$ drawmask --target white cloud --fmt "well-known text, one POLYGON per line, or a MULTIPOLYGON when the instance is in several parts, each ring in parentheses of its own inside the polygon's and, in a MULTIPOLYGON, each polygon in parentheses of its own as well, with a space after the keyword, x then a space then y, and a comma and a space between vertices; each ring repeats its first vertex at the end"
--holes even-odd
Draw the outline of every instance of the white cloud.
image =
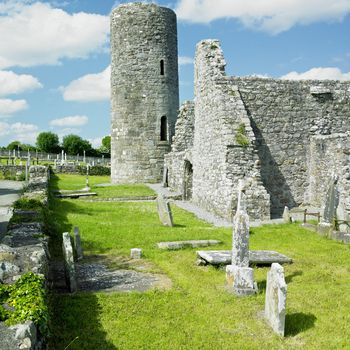
POLYGON ((350 80, 350 72, 346 73, 342 73, 339 68, 331 67, 319 67, 317 68, 313 68, 303 73, 299 73, 294 71, 287 74, 281 77, 281 79, 292 80, 350 80))
POLYGON ((192 57, 184 56, 180 56, 179 55, 178 60, 179 65, 185 65, 192 64, 194 63, 194 59, 192 57))
POLYGON ((30 124, 18 122, 11 124, 4 122, 0 122, 0 136, 11 136, 11 141, 17 140, 23 143, 29 143, 34 144, 36 140, 36 138, 38 134, 38 126, 34 125, 35 124, 30 124))
POLYGON ((66 87, 62 88, 64 100, 69 101, 78 101, 82 102, 97 101, 108 100, 110 97, 110 65, 105 70, 99 73, 95 74, 88 74, 81 77, 73 81, 66 87))
POLYGON ((102 142, 102 137, 96 137, 98 138, 88 139, 88 140, 91 144, 93 148, 99 148, 101 146, 102 142))
POLYGON ((22 99, 18 100, 6 99, 0 99, 0 116, 7 116, 23 110, 27 109, 28 107, 26 100, 22 99))
POLYGON ((210 0, 179 0, 176 10, 179 19, 197 23, 208 23, 214 20, 222 18, 233 18, 239 20, 243 25, 247 27, 264 31, 275 34, 288 30, 295 25, 300 24, 308 24, 321 21, 341 21, 350 11, 350 1, 346 0, 289 0, 285 1, 279 0, 218 0, 214 1, 210 0))
POLYGON ((82 126, 88 123, 88 117, 86 116, 81 116, 78 115, 74 116, 69 116, 57 119, 51 120, 50 123, 51 126, 55 126, 68 128, 71 127, 82 126))
POLYGON ((26 91, 28 91, 43 87, 41 83, 40 83, 38 79, 30 75, 23 74, 19 75, 11 71, 0 71, 0 96, 4 96, 12 94, 17 94, 26 91))
POLYGON ((25 67, 43 64, 59 64, 62 58, 84 58, 93 52, 103 49, 108 41, 109 27, 109 17, 96 14, 90 14, 82 12, 70 14, 61 9, 53 8, 47 3, 24 1, 12 1, 10 0, 0 4, 0 46, 0 68, 4 68, 14 66, 20 66, 25 67))

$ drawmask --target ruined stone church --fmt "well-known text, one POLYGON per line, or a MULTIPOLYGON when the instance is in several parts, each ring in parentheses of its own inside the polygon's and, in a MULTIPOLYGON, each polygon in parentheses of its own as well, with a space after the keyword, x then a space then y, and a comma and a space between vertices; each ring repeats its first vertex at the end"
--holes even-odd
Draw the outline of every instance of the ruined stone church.
POLYGON ((337 178, 339 193, 338 217, 348 221, 350 212, 350 171, 349 166, 350 144, 350 82, 332 81, 293 81, 274 79, 229 77, 225 73, 225 60, 218 40, 204 40, 197 44, 195 62, 195 101, 185 101, 178 112, 178 77, 176 15, 169 9, 151 4, 122 4, 111 13, 112 71, 111 75, 112 97, 112 183, 139 182, 159 182, 163 179, 171 189, 182 192, 184 198, 217 215, 230 219, 235 211, 238 180, 244 180, 248 214, 252 219, 261 220, 281 216, 284 206, 293 207, 304 205, 323 207, 328 184, 333 175, 337 178))

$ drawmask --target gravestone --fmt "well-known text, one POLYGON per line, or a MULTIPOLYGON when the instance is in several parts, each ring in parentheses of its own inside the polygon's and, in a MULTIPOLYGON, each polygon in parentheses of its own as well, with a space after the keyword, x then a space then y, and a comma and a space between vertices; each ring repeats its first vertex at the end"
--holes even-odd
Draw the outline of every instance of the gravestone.
POLYGON ((142 255, 142 249, 138 248, 132 248, 130 252, 130 258, 133 259, 141 259, 142 255))
POLYGON ((234 219, 232 253, 232 258, 231 265, 226 266, 226 280, 231 290, 238 296, 244 296, 254 294, 257 292, 257 286, 254 280, 254 270, 249 267, 249 218, 246 212, 245 199, 245 194, 243 190, 243 184, 239 183, 239 189, 237 211, 234 219))
POLYGON ((64 231, 63 236, 63 240, 62 244, 64 261, 65 270, 66 282, 70 292, 75 292, 77 289, 76 274, 75 270, 74 259, 73 250, 69 233, 64 231))
POLYGON ((337 187, 337 177, 333 175, 329 183, 325 202, 325 206, 323 216, 323 222, 332 224, 336 214, 336 210, 338 206, 339 202, 339 195, 337 187))
POLYGON ((290 214, 289 208, 286 205, 284 208, 283 214, 282 216, 285 223, 289 223, 292 222, 292 218, 290 214))
POLYGON ((159 218, 163 225, 166 226, 172 227, 173 226, 173 222, 171 209, 169 203, 169 202, 164 196, 160 194, 157 198, 157 205, 159 218))
POLYGON ((74 227, 74 246, 76 254, 77 259, 78 261, 82 259, 83 259, 83 253, 82 249, 81 242, 80 232, 78 227, 74 227))
POLYGON ((287 291, 287 287, 284 276, 284 270, 282 266, 277 263, 273 263, 270 270, 267 274, 266 296, 265 299, 265 317, 267 321, 274 331, 280 336, 284 336, 285 328, 286 304, 287 291))

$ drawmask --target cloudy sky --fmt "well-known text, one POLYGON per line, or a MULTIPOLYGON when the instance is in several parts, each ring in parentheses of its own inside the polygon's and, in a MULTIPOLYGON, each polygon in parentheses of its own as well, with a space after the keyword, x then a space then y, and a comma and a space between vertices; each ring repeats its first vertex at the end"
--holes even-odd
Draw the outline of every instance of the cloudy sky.
MULTIPOLYGON (((61 137, 66 134, 74 133, 90 140, 97 148, 102 137, 109 134, 110 122, 109 87, 110 62, 109 51, 109 14, 112 8, 127 1, 103 0, 0 0, 0 146, 5 145, 14 140, 34 144, 38 132, 51 130, 61 137)), ((193 98, 193 57, 196 43, 202 39, 215 38, 221 41, 227 63, 227 74, 240 76, 257 75, 289 79, 350 79, 350 0, 157 0, 158 4, 174 8, 178 17, 178 29, 180 76, 180 101, 193 98)))

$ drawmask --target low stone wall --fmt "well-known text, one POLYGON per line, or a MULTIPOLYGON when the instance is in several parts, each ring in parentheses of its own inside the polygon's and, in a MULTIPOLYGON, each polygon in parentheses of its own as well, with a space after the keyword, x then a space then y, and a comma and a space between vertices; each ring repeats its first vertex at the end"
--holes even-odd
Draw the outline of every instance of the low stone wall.
MULTIPOLYGON (((49 253, 48 252, 48 239, 44 234, 44 223, 39 220, 43 216, 33 210, 14 210, 14 216, 10 221, 7 232, 0 242, 0 283, 8 284, 12 284, 29 271, 47 278, 49 253)), ((43 336, 32 321, 26 321, 25 323, 7 327, 4 322, 0 322, 0 348, 12 350, 21 349, 44 349, 43 336)), ((32 166, 29 170, 29 182, 22 198, 36 199, 45 206, 47 202, 47 191, 49 176, 48 169, 43 166, 32 166)))

